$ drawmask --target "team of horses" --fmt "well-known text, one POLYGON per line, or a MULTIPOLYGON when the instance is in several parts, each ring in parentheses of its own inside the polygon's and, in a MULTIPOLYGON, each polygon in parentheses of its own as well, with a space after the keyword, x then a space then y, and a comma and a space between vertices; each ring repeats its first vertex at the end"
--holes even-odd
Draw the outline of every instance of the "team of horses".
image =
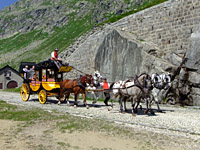
MULTIPOLYGON (((159 96, 160 91, 169 89, 171 86, 171 79, 170 74, 161 74, 159 75, 155 73, 156 74, 148 75, 147 73, 143 73, 138 76, 135 76, 134 78, 126 80, 120 80, 116 82, 111 83, 110 86, 109 92, 113 92, 113 98, 111 98, 111 108, 107 109, 111 111, 113 107, 113 103, 116 98, 119 97, 120 110, 123 114, 127 111, 126 104, 127 101, 131 101, 132 111, 132 115, 135 116, 135 112, 136 114, 139 104, 141 109, 141 102, 144 102, 146 104, 146 108, 144 113, 146 114, 150 111, 152 114, 153 112, 151 108, 151 107, 153 103, 157 103, 158 111, 161 111, 159 105, 159 104, 161 100, 158 96, 159 96), (124 106, 123 104, 124 101, 124 106)), ((93 102, 94 106, 97 101, 99 92, 97 91, 103 91, 97 89, 102 89, 100 86, 100 81, 101 83, 103 78, 101 75, 98 71, 95 71, 93 75, 86 74, 78 78, 73 80, 67 79, 62 82, 60 86, 60 102, 62 102, 64 98, 65 99, 67 100, 67 104, 70 105, 69 102, 69 97, 72 92, 74 95, 74 107, 78 106, 77 105, 77 99, 79 94, 83 94, 83 102, 87 109, 89 107, 86 101, 86 91, 90 91, 93 96, 93 102)))

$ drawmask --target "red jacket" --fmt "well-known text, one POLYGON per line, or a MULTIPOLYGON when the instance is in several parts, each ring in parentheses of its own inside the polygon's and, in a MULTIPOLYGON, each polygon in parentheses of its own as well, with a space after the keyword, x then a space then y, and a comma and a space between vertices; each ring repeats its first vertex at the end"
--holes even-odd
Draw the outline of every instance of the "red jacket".
POLYGON ((103 88, 105 89, 109 89, 109 85, 108 82, 103 82, 103 88))

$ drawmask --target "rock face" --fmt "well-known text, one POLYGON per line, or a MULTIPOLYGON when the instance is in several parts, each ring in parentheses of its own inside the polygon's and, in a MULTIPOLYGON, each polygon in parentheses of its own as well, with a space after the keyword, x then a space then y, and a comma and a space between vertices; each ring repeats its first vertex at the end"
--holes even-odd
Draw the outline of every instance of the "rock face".
POLYGON ((188 74, 188 79, 187 79, 191 86, 191 91, 190 95, 193 101, 193 105, 200 105, 200 100, 199 102, 200 96, 200 61, 200 25, 198 25, 195 29, 194 33, 191 35, 190 40, 189 47, 186 53, 186 56, 187 60, 185 64, 186 70, 188 74))
POLYGON ((171 64, 167 63, 161 59, 158 58, 151 54, 150 55, 151 50, 154 50, 154 53, 158 53, 160 51, 151 45, 134 39, 134 36, 129 33, 124 32, 115 30, 114 30, 107 34, 106 36, 101 44, 98 49, 97 52, 95 59, 95 69, 99 70, 104 73, 109 80, 112 81, 122 80, 127 79, 144 72, 149 73, 151 73, 155 71, 159 72, 163 71, 168 68, 173 67, 171 64))
POLYGON ((112 31, 112 32, 107 35, 102 43, 98 49, 97 52, 95 59, 95 68, 100 71, 105 73, 108 79, 116 81, 116 80, 128 78, 140 73, 142 62, 144 58, 142 57, 142 53, 145 53, 144 52, 137 42, 129 41, 130 40, 123 37, 115 30, 112 31))
POLYGON ((186 65, 187 68, 190 68, 196 70, 200 73, 199 70, 200 72, 200 25, 198 25, 195 30, 197 30, 193 32, 190 38, 189 48, 188 49, 186 54, 186 58, 188 58, 188 59, 185 65, 186 65))

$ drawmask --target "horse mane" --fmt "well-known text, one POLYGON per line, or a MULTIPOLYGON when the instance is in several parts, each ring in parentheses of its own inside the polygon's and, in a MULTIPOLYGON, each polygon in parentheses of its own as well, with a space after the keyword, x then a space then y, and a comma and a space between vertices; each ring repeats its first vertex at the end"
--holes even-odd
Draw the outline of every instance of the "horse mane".
POLYGON ((110 89, 112 89, 112 88, 115 83, 116 82, 112 82, 110 85, 110 89))

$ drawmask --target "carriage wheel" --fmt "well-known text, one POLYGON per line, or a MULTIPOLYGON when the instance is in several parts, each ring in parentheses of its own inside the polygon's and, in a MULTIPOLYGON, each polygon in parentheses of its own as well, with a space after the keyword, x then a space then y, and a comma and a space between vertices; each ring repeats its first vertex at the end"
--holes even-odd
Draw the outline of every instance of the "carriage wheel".
POLYGON ((26 83, 24 83, 21 88, 20 93, 23 101, 28 101, 30 96, 30 88, 28 84, 26 83))
POLYGON ((39 93, 39 100, 41 104, 45 104, 47 99, 47 94, 45 90, 41 90, 39 93))

